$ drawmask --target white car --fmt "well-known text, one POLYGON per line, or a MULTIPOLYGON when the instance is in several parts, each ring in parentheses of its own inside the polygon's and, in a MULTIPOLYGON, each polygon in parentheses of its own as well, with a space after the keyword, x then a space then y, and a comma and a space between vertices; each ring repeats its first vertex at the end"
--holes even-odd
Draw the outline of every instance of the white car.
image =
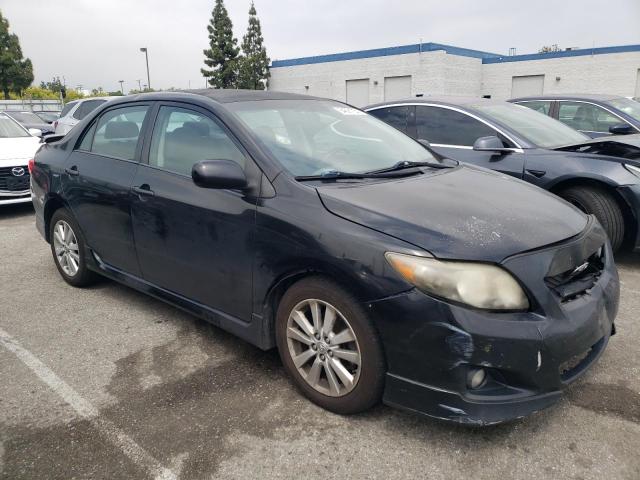
POLYGON ((40 145, 39 130, 28 130, 4 113, 0 113, 0 205, 27 202, 31 202, 30 176, 28 167, 40 145))
POLYGON ((76 124, 92 111, 96 108, 100 106, 105 102, 112 98, 118 98, 105 96, 106 97, 101 97, 87 98, 70 102, 66 104, 60 113, 60 117, 53 123, 56 135, 64 135, 70 131, 76 124))

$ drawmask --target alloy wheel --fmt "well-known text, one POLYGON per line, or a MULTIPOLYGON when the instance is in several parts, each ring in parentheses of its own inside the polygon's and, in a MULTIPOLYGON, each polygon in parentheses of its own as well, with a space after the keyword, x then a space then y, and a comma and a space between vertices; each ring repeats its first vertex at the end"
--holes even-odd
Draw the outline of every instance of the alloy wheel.
POLYGON ((72 277, 76 275, 80 266, 80 259, 78 242, 75 234, 69 224, 63 220, 59 220, 54 226, 53 235, 53 243, 55 252, 56 260, 66 275, 72 277))
POLYGON ((348 321, 332 304, 316 299, 308 299, 297 304, 290 313, 287 323, 287 342, 289 354, 299 373, 309 386, 319 392, 332 397, 342 397, 354 389, 359 379, 361 367, 361 355, 355 333, 348 321))

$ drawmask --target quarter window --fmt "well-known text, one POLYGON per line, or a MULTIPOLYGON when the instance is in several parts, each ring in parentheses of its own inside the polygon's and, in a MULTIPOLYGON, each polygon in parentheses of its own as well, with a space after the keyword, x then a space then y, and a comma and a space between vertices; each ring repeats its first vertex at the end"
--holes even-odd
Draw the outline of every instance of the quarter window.
POLYGON ((408 129, 409 106, 399 106, 397 107, 380 108, 369 112, 369 113, 392 126, 404 133, 407 133, 408 129))
POLYGON ((589 132, 608 133, 611 126, 620 124, 625 122, 601 107, 592 104, 580 102, 560 101, 558 115, 560 121, 577 130, 589 132))
POLYGON ((206 160, 231 160, 245 167, 245 158, 243 154, 219 124, 207 116, 192 110, 176 107, 164 106, 160 108, 153 132, 148 164, 177 173, 190 176, 193 164, 206 160))
POLYGON ((448 109, 438 107, 422 106, 416 106, 416 122, 417 138, 426 140, 433 144, 451 145, 460 146, 472 146, 478 138, 488 136, 495 136, 496 132, 491 128, 483 123, 463 113, 448 109))
MULTIPOLYGON (((144 119, 148 110, 148 106, 144 105, 119 108, 108 111, 101 116, 97 124, 95 134, 91 148, 92 152, 103 155, 128 160, 134 160, 137 146, 144 119)), ((83 139, 81 147, 85 145, 86 137, 83 139)))

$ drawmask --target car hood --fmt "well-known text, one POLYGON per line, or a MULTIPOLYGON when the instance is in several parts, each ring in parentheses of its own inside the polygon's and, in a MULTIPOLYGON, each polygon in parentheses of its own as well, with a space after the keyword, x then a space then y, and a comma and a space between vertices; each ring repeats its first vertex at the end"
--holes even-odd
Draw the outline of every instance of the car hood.
POLYGON ((626 135, 599 137, 583 142, 564 146, 553 149, 553 151, 560 153, 570 152, 570 154, 580 154, 596 155, 605 160, 629 163, 636 165, 640 165, 640 134, 635 135, 626 135))
POLYGON ((368 183, 328 184, 317 188, 323 203, 330 212, 351 221, 403 240, 442 258, 499 262, 512 255, 558 242, 579 234, 587 226, 587 217, 569 204, 539 188, 518 180, 475 167, 464 166, 436 173, 368 183))
POLYGON ((29 137, 7 138, 0 138, 0 167, 5 166, 11 166, 13 160, 22 160, 26 165, 26 161, 33 158, 40 145, 39 138, 30 136, 29 137))

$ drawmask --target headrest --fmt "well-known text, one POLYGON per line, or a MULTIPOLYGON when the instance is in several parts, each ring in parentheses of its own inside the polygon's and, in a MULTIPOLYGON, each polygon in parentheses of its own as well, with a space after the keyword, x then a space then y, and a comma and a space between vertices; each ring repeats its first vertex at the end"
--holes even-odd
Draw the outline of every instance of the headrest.
POLYGON ((105 139, 115 139, 134 138, 139 135, 139 130, 138 126, 135 122, 129 121, 113 121, 108 123, 107 123, 104 136, 105 139))

